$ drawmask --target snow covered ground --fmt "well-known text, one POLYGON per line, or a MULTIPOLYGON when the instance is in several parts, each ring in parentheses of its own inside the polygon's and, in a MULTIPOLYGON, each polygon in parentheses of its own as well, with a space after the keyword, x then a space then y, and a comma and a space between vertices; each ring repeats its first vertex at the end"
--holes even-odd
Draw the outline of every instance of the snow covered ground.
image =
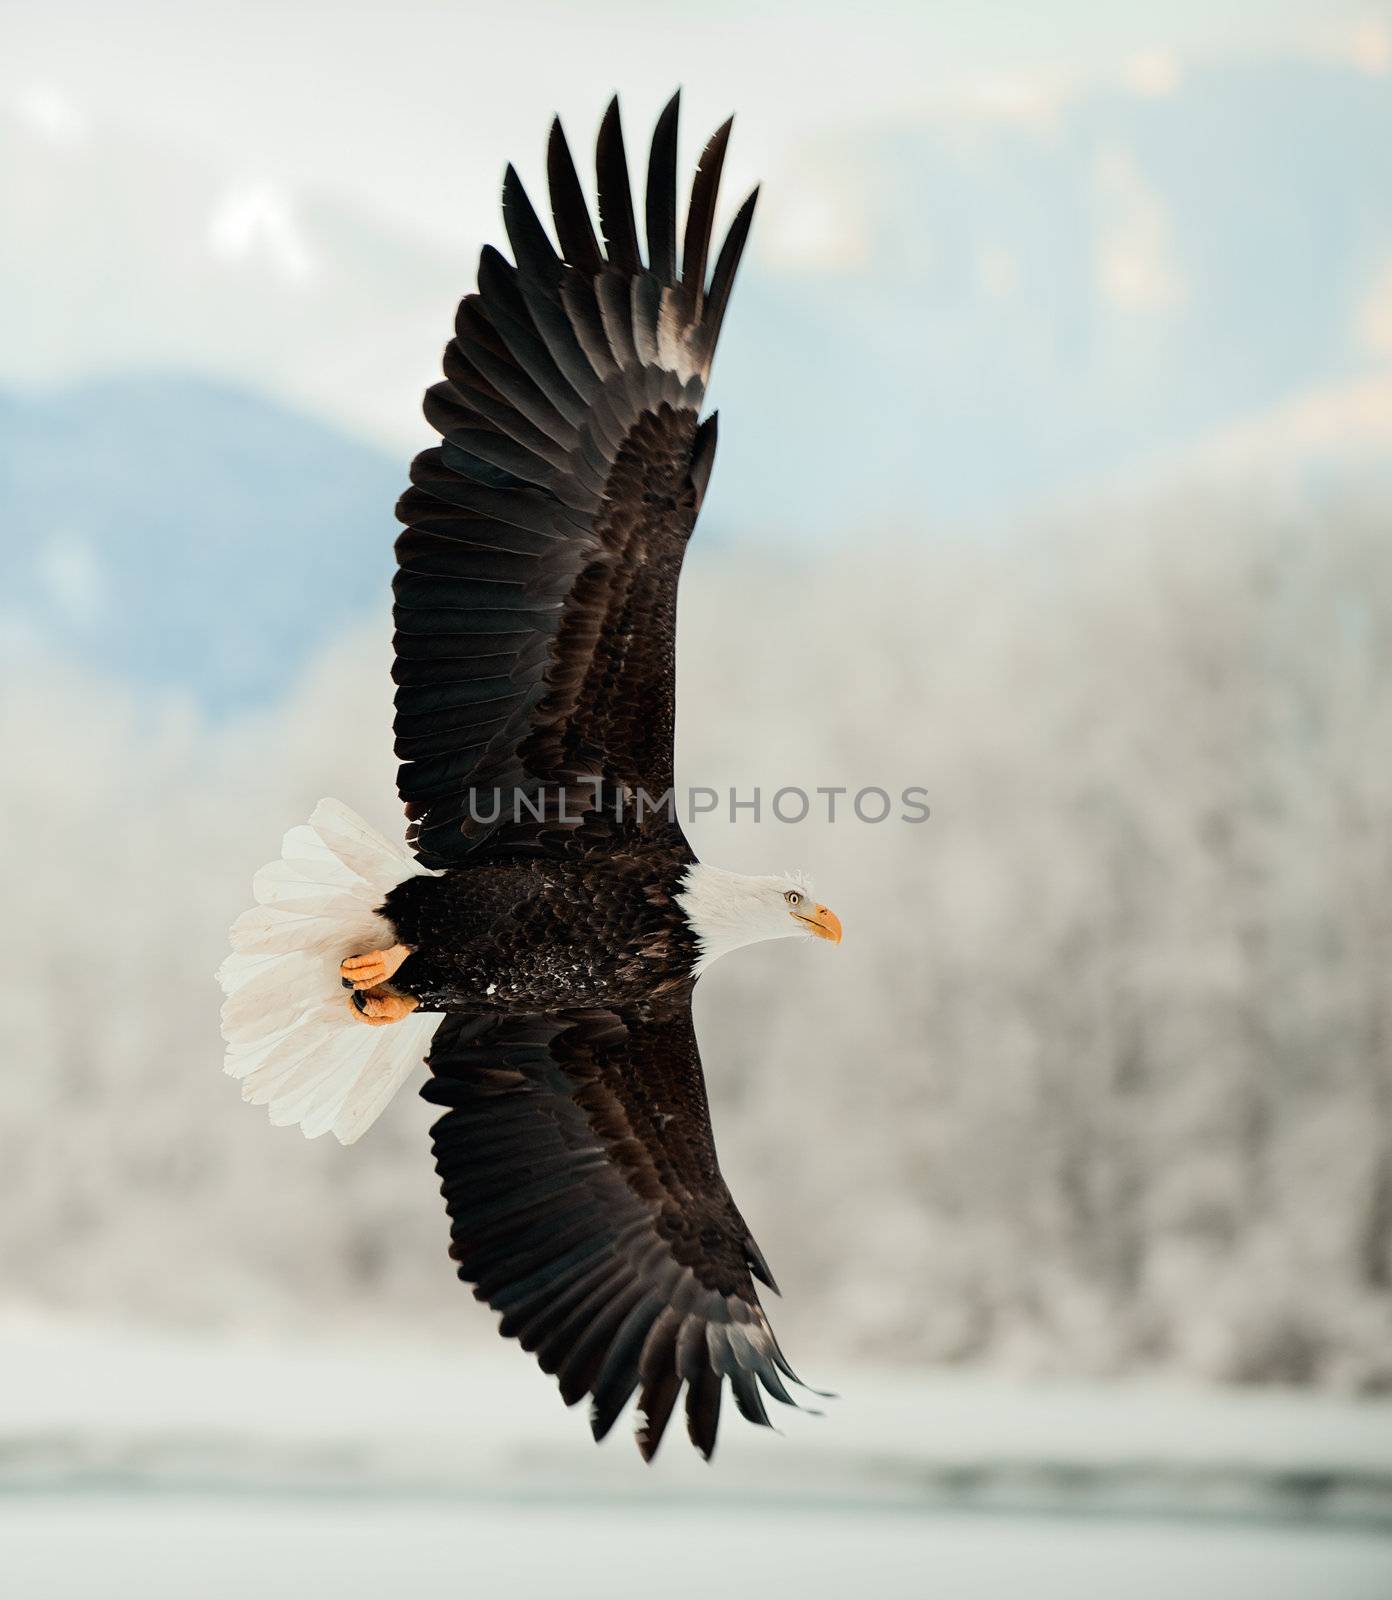
POLYGON ((549 1383, 512 1349, 403 1348, 398 1340, 321 1347, 178 1340, 12 1320, 0 1326, 5 1395, 0 1421, 0 1584, 6 1597, 302 1596, 309 1585, 336 1597, 477 1591, 505 1579, 512 1595, 752 1594, 982 1597, 1125 1592, 1130 1598, 1384 1600, 1392 1593, 1392 1405, 1286 1393, 1014 1383, 991 1378, 830 1373, 845 1394, 819 1419, 789 1415, 781 1439, 728 1421, 710 1467, 671 1434, 654 1468, 645 1470, 621 1430, 597 1451, 579 1414, 562 1410, 549 1383))
POLYGON ((727 1506, 656 1504, 638 1512, 618 1504, 393 1502, 229 1500, 199 1495, 171 1502, 121 1496, 0 1503, 0 1534, 11 1600, 109 1597, 113 1600, 275 1600, 505 1593, 517 1600, 559 1597, 786 1597, 790 1600, 884 1600, 931 1595, 950 1600, 994 1600, 1026 1594, 1033 1600, 1123 1595, 1133 1600, 1385 1600, 1392 1591, 1392 1548, 1372 1536, 1238 1526, 1170 1525, 1133 1520, 1101 1523, 1022 1514, 910 1516, 874 1511, 825 1516, 789 1506, 754 1513, 727 1506))

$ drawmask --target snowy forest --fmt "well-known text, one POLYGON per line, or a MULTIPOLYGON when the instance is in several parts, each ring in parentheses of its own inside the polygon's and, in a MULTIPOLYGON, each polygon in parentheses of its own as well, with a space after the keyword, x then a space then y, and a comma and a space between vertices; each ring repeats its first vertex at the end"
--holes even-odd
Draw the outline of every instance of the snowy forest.
MULTIPOLYGON (((703 858, 746 870, 806 868, 847 929, 841 950, 770 944, 718 965, 699 985, 697 1015, 724 1171, 789 1299, 771 1310, 785 1344, 811 1376, 836 1356, 1083 1374, 1150 1371, 1369 1390, 1392 1386, 1392 560, 1387 498, 1346 493, 1299 505, 1191 487, 969 542, 867 528, 796 563, 696 539, 684 581, 679 650, 679 780, 708 786, 923 785, 933 811, 927 824, 701 819, 691 836, 703 858)), ((0 1079, 0 1306, 137 1323, 239 1329, 389 1328, 447 1342, 491 1338, 492 1317, 453 1281, 426 1132, 431 1110, 407 1091, 357 1148, 271 1128, 222 1075, 215 970, 254 871, 322 795, 335 795, 394 832, 386 615, 339 639, 274 709, 221 725, 52 659, 4 707, 7 1069, 0 1079)))

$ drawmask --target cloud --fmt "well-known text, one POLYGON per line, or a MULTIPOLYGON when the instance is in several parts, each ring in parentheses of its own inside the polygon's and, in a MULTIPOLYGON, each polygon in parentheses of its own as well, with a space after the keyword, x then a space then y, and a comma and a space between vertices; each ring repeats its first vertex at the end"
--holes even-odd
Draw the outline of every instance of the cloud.
POLYGON ((1141 52, 1129 58, 1123 65, 1123 82, 1138 96, 1152 99, 1167 98, 1177 90, 1182 80, 1182 70, 1179 60, 1172 51, 1154 49, 1141 52))
POLYGON ((227 192, 218 202, 210 218, 206 238, 214 259, 230 263, 262 261, 284 282, 301 285, 315 274, 315 262, 295 215, 290 197, 276 186, 263 184, 238 187, 227 192))
POLYGON ((1017 260, 1011 252, 999 245, 985 245, 978 251, 976 264, 978 280, 985 291, 992 299, 1006 299, 1012 296, 1019 286, 1020 274, 1017 260))
POLYGON ((870 252, 862 182, 851 168, 840 175, 821 164, 815 171, 805 167, 792 173, 783 183, 770 190, 769 217, 757 235, 759 256, 768 266, 783 272, 833 274, 852 271, 867 264, 870 252))
POLYGON ((1351 472, 1368 466, 1381 471, 1392 449, 1392 380, 1384 373, 1318 387, 1213 433, 1188 460, 1202 476, 1230 484, 1256 476, 1265 484, 1308 479, 1313 469, 1341 468, 1351 472))
POLYGON ((1177 256, 1171 214, 1158 192, 1145 181, 1129 151, 1117 146, 1108 146, 1099 153, 1093 178, 1101 215, 1094 260, 1097 286, 1104 299, 1123 313, 1145 315, 1165 314, 1182 306, 1188 298, 1188 286, 1177 256))
POLYGON ((1347 43, 1347 59, 1359 70, 1370 76, 1379 77, 1386 76, 1392 68, 1392 31, 1384 21, 1376 18, 1364 18, 1357 23, 1349 35, 1347 43))
POLYGON ((104 610, 107 585, 96 554, 87 540, 71 533, 58 533, 42 545, 36 555, 39 580, 50 601, 66 623, 81 626, 95 622, 104 610))
POLYGON ((1366 14, 1358 17, 1331 17, 1318 24, 1304 36, 1304 53, 1313 58, 1375 78, 1386 77, 1392 70, 1392 25, 1386 17, 1366 14))
POLYGON ((84 143, 88 129, 87 120, 74 103, 50 85, 36 84, 20 92, 12 101, 12 109, 22 125, 32 133, 49 144, 72 148, 84 143))
POLYGON ((1355 331, 1361 345, 1369 352, 1384 359, 1392 359, 1392 261, 1389 261, 1357 310, 1355 322, 1355 331))
POLYGON ((992 74, 972 80, 965 89, 964 108, 971 115, 988 120, 1042 127, 1053 126, 1076 93, 1076 86, 1057 73, 1036 73, 992 74))

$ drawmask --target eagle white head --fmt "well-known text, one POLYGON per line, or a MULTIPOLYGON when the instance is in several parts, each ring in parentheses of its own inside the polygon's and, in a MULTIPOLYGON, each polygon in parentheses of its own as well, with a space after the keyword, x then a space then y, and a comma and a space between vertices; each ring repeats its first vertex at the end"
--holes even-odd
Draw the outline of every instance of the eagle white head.
POLYGON ((688 869, 676 897, 698 941, 701 953, 694 969, 698 974, 725 953, 754 942, 789 937, 813 937, 841 943, 842 927, 835 913, 816 901, 810 883, 801 875, 750 876, 699 863, 688 869))

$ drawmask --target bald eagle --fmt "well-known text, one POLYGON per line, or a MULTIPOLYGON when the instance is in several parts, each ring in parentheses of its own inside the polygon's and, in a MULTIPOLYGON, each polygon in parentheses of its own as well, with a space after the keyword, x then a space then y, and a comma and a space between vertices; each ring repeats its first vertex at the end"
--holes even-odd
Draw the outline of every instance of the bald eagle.
POLYGON ((256 905, 237 921, 222 969, 227 1070, 276 1123, 356 1141, 423 1059, 426 1099, 444 1109, 431 1132, 458 1273, 558 1384, 567 1405, 590 1396, 593 1436, 603 1438, 637 1390, 639 1451, 651 1460, 684 1386, 689 1437, 710 1457, 726 1381, 743 1417, 768 1426, 761 1390, 791 1405, 790 1372, 755 1288, 775 1281, 719 1172, 690 1003, 699 974, 719 956, 754 941, 793 936, 840 942, 840 923, 799 878, 741 875, 696 860, 672 809, 675 621, 679 569, 712 471, 717 417, 699 419, 714 351, 758 191, 741 205, 708 271, 717 191, 731 123, 716 131, 698 163, 678 254, 676 175, 678 98, 657 121, 646 175, 644 261, 616 100, 603 118, 596 154, 600 244, 559 120, 547 149, 554 243, 510 166, 503 183, 502 213, 514 260, 487 246, 423 409, 443 441, 416 457, 400 504, 395 595, 395 735, 410 854, 388 843, 340 803, 324 800, 254 881, 256 905))

